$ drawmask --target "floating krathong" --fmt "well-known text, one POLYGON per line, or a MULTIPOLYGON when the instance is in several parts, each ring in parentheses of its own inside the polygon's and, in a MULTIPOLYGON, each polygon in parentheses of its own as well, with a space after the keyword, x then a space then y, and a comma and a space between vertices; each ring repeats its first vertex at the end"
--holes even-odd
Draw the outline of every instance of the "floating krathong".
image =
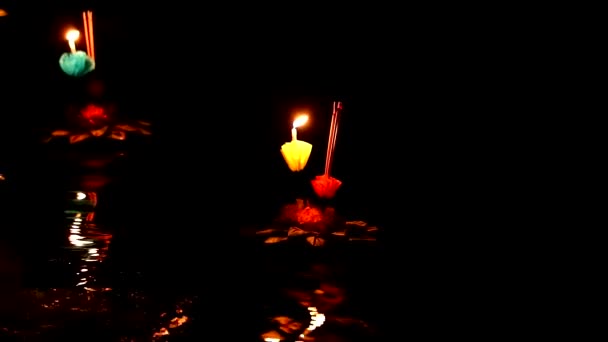
POLYGON ((85 37, 87 48, 87 52, 77 50, 75 43, 80 37, 80 32, 77 30, 71 30, 67 32, 66 37, 69 43, 70 51, 62 54, 59 60, 59 64, 63 72, 74 77, 80 77, 94 70, 95 68, 95 61, 94 52, 92 12, 88 11, 83 13, 83 19, 85 31, 85 37))

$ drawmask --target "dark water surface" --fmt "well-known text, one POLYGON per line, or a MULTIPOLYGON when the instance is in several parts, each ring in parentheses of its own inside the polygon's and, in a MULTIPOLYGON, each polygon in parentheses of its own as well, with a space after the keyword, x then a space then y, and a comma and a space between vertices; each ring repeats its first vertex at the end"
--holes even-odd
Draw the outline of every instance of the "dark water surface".
MULTIPOLYGON (((226 338, 242 337, 246 340, 262 340, 261 335, 273 330, 281 331, 284 340, 296 340, 299 334, 322 341, 365 341, 378 339, 379 309, 374 282, 368 281, 378 260, 374 245, 345 245, 330 251, 299 245, 265 246, 261 240, 238 236, 242 226, 262 228, 276 216, 280 207, 307 193, 305 174, 295 177, 283 169, 271 175, 260 173, 233 179, 225 174, 214 177, 213 167, 198 166, 195 162, 170 165, 152 143, 123 145, 90 143, 79 146, 60 145, 38 147, 27 157, 8 158, 2 166, 0 226, 3 234, 0 240, 0 336, 3 341, 50 341, 55 340, 100 341, 198 340, 210 335, 225 334, 226 338), (304 329, 314 323, 325 325, 314 332, 304 329), (318 312, 317 321, 311 321, 311 312, 318 312), (219 327, 239 326, 229 332, 219 327)), ((340 206, 349 208, 345 200, 340 206)))

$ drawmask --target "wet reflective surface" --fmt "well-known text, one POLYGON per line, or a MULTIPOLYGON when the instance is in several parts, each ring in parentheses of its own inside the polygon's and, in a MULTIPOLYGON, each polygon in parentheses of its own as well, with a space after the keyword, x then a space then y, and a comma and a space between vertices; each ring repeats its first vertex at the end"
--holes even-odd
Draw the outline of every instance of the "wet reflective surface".
POLYGON ((20 167, 13 165, 4 166, 1 188, 2 208, 1 225, 4 233, 0 243, 0 341, 52 341, 56 340, 93 341, 136 341, 163 340, 172 333, 177 335, 190 318, 186 313, 196 300, 196 293, 188 295, 169 293, 163 298, 154 298, 150 291, 130 279, 142 278, 142 271, 135 268, 128 272, 107 262, 112 250, 113 237, 120 225, 111 225, 121 217, 112 215, 112 205, 109 201, 108 188, 121 177, 112 171, 112 167, 124 157, 124 152, 110 152, 102 155, 75 153, 58 155, 40 162, 37 166, 45 166, 41 177, 32 177, 33 172, 15 172, 20 167), (104 223, 97 219, 99 206, 106 218, 104 223), (120 278, 129 280, 116 281, 120 278))
MULTIPOLYGON (((216 337, 220 332, 228 338, 254 341, 373 341, 379 338, 378 310, 382 304, 369 280, 378 261, 374 244, 344 244, 333 247, 332 251, 303 244, 269 245, 240 227, 242 220, 214 220, 204 211, 194 212, 205 200, 190 205, 176 200, 167 201, 160 189, 170 189, 170 185, 153 184, 158 174, 144 175, 150 166, 133 151, 112 151, 99 154, 75 153, 58 153, 26 168, 12 165, 3 166, 0 190, 2 213, 0 220, 4 235, 0 242, 0 341, 198 341, 216 337)), ((265 221, 252 225, 263 230, 265 221)))
POLYGON ((369 248, 346 248, 338 250, 339 256, 325 251, 316 251, 305 248, 293 252, 293 246, 285 246, 256 251, 265 266, 261 267, 250 264, 252 272, 261 272, 262 279, 266 279, 273 284, 258 287, 260 313, 258 330, 267 341, 279 340, 284 341, 370 341, 381 340, 382 325, 379 314, 384 305, 379 292, 380 284, 378 273, 373 267, 380 261, 369 248))

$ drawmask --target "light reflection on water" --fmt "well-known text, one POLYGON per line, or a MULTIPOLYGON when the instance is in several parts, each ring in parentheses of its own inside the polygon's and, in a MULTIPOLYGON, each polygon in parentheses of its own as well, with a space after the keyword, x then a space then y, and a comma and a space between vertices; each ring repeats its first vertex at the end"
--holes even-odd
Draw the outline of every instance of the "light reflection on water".
MULTIPOLYGON (((36 279, 25 287, 15 289, 14 295, 8 296, 10 302, 0 301, 0 339, 36 341, 65 340, 77 335, 83 338, 77 340, 99 341, 164 340, 168 337, 183 336, 190 325, 192 306, 197 297, 195 294, 181 294, 163 293, 161 297, 136 284, 125 283, 121 280, 124 272, 116 273, 108 259, 113 238, 115 219, 98 219, 99 208, 114 208, 106 202, 111 201, 106 185, 116 180, 101 169, 82 175, 74 175, 70 182, 72 190, 58 193, 50 190, 53 201, 67 195, 67 200, 62 207, 49 206, 60 215, 63 209, 63 224, 51 236, 62 236, 62 240, 44 244, 52 244, 53 248, 43 249, 51 254, 40 254, 44 269, 35 261, 34 268, 26 270, 36 279)), ((32 237, 24 237, 27 241, 32 237)))
POLYGON ((69 193, 71 199, 69 209, 65 211, 68 227, 69 235, 68 233, 69 248, 79 261, 78 269, 76 273, 78 280, 76 286, 83 286, 90 287, 95 285, 98 266, 107 256, 112 238, 112 234, 105 231, 95 223, 95 211, 98 201, 98 196, 96 192, 73 191, 69 193))
MULTIPOLYGON (((108 266, 116 264, 116 254, 112 255, 113 262, 108 259, 114 233, 122 231, 115 227, 114 220, 107 220, 108 207, 107 203, 112 198, 105 187, 113 179, 102 171, 80 177, 67 194, 67 204, 62 208, 53 208, 60 215, 64 209, 65 224, 60 227, 63 240, 62 253, 66 258, 58 258, 67 266, 69 285, 64 288, 25 290, 18 307, 19 312, 11 315, 20 319, 6 324, 0 320, 0 341, 4 335, 21 337, 44 336, 52 330, 68 331, 80 327, 81 331, 70 333, 75 336, 82 332, 83 340, 93 340, 92 336, 103 332, 111 337, 106 340, 130 341, 145 335, 145 340, 163 340, 192 335, 193 325, 205 331, 200 316, 207 308, 195 310, 193 304, 199 300, 196 294, 178 295, 164 294, 172 298, 159 300, 157 293, 138 286, 116 282, 106 282, 108 266), (158 306, 156 301, 163 302, 158 306)), ((316 308, 331 315, 331 310, 325 311, 327 305, 320 303, 299 303, 304 310, 308 307, 310 320, 306 317, 297 318, 301 332, 299 336, 302 340, 312 340, 328 326, 323 315, 316 308)), ((313 298, 312 291, 304 291, 306 299, 313 298)), ((116 233, 115 247, 121 243, 120 236, 116 233)), ((204 331, 198 330, 199 334, 205 335, 204 331)), ((117 197, 124 193, 113 193, 117 197)))

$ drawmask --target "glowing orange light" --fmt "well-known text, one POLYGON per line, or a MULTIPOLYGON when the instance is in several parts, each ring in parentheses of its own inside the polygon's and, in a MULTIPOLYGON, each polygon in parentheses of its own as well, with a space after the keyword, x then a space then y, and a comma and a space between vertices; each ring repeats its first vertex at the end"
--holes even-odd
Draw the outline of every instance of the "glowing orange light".
POLYGON ((298 223, 302 224, 305 223, 314 223, 321 222, 323 219, 323 215, 322 213, 319 209, 315 208, 307 207, 297 212, 297 219, 298 223))
POLYGON ((294 120, 293 124, 293 128, 301 127, 302 125, 306 124, 309 118, 309 116, 304 114, 299 116, 294 120))
POLYGON ((69 30, 66 34, 66 39, 67 39, 72 53, 76 52, 75 41, 79 38, 80 34, 81 33, 77 30, 69 30))
POLYGON ((80 35, 80 32, 77 30, 69 30, 66 34, 66 39, 69 41, 74 41, 78 39, 80 35))
POLYGON ((297 140, 297 132, 296 128, 299 127, 300 127, 305 124, 308 120, 309 119, 308 115, 304 115, 306 114, 302 115, 301 115, 296 118, 293 123, 293 127, 291 132, 292 134, 292 139, 293 141, 297 140))

